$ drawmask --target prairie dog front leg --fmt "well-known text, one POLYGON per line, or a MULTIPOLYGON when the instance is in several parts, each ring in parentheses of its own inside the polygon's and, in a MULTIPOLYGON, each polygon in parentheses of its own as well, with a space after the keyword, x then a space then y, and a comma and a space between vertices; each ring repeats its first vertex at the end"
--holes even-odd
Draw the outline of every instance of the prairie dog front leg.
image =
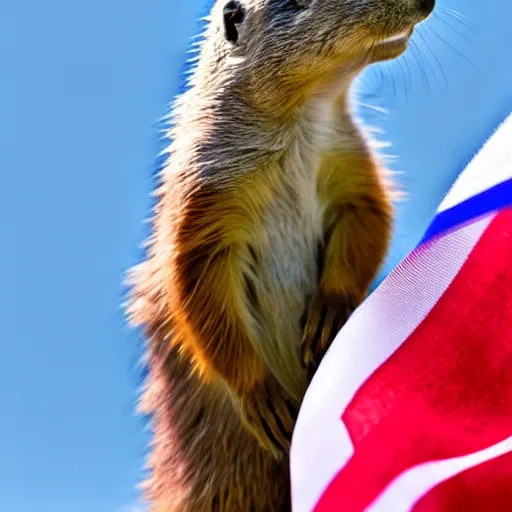
POLYGON ((334 148, 324 153, 319 172, 319 196, 324 208, 323 228, 324 236, 324 249, 320 264, 319 282, 317 291, 310 304, 302 344, 302 357, 310 376, 339 330, 353 311, 363 300, 385 257, 391 236, 393 210, 388 191, 383 181, 382 172, 354 126, 351 135, 354 139, 351 150, 334 148))
POLYGON ((260 290, 258 286, 259 260, 257 237, 259 230, 258 212, 263 210, 266 195, 264 188, 256 186, 257 180, 247 180, 246 185, 253 188, 252 193, 237 194, 229 190, 220 192, 205 185, 188 197, 189 205, 174 222, 174 243, 180 249, 172 253, 170 266, 172 277, 170 295, 174 297, 173 314, 174 335, 173 343, 190 356, 201 379, 206 382, 219 378, 226 383, 240 409, 243 421, 262 446, 278 457, 289 449, 296 407, 279 383, 279 375, 274 375, 264 362, 263 352, 272 350, 272 346, 264 343, 258 334, 262 329, 268 337, 273 335, 259 310, 260 290))

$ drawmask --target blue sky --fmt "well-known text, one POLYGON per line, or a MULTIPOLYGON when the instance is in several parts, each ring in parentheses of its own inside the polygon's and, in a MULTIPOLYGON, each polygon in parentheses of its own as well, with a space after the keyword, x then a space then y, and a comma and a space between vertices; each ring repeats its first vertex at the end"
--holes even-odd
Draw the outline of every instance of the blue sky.
MULTIPOLYGON (((0 361, 0 510, 20 512, 134 512, 146 441, 142 422, 133 413, 138 378, 135 366, 139 345, 138 337, 125 326, 120 308, 122 272, 135 262, 144 232, 142 220, 148 213, 151 168, 157 151, 155 124, 178 89, 184 51, 196 29, 195 18, 202 9, 202 2, 112 0, 80 2, 3 0, 0 5, 0 193, 2 293, 0 297, 2 357, 0 361)), ((360 82, 361 100, 388 109, 388 115, 361 109, 363 118, 386 131, 385 139, 393 141, 394 169, 404 172, 396 177, 410 198, 399 206, 395 240, 386 270, 404 256, 419 240, 444 192, 476 149, 512 108, 511 32, 512 4, 504 0, 470 1, 454 0, 438 4, 465 13, 464 25, 444 10, 415 36, 419 61, 412 50, 397 62, 368 70, 360 82), (428 88, 417 62, 428 79, 428 88)))

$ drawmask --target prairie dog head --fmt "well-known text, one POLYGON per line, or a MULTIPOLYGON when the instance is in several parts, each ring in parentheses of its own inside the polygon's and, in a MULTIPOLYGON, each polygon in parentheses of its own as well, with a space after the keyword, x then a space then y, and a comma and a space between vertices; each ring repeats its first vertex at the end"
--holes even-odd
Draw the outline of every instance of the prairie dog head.
POLYGON ((348 82, 369 63, 394 58, 404 52, 415 25, 427 18, 433 10, 435 0, 216 0, 212 9, 196 72, 192 82, 209 90, 218 83, 223 91, 226 86, 233 86, 244 92, 246 102, 266 104, 266 108, 275 107, 275 92, 279 91, 280 98, 289 105, 298 103, 321 83, 348 82))
POLYGON ((316 56, 317 58, 351 56, 358 55, 388 40, 401 40, 403 50, 415 24, 425 19, 433 11, 435 0, 217 0, 214 11, 217 16, 216 22, 221 24, 225 36, 237 49, 237 53, 256 54, 260 52, 269 58, 280 55, 281 59, 298 54, 316 56))
POLYGON ((429 16, 434 7, 435 0, 216 0, 211 15, 208 39, 213 38, 217 53, 248 61, 252 67, 260 66, 275 73, 295 70, 299 73, 302 68, 315 69, 368 56, 371 61, 394 58, 405 50, 414 26, 429 16))

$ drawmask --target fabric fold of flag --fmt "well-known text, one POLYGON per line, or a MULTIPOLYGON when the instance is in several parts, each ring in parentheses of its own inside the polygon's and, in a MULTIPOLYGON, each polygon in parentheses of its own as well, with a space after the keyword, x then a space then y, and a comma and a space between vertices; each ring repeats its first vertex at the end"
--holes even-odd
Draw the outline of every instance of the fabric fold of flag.
POLYGON ((508 510, 512 501, 512 151, 512 116, 509 117, 468 165, 440 207, 437 216, 420 246, 404 259, 352 316, 331 346, 307 392, 296 426, 291 450, 292 512, 370 511, 381 512, 473 511, 508 510))

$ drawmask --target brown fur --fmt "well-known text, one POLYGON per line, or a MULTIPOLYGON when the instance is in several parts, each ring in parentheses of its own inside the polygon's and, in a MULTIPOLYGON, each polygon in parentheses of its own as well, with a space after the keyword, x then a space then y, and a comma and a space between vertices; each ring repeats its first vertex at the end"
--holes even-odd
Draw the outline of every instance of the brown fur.
POLYGON ((405 41, 381 43, 385 38, 408 29, 426 16, 412 0, 355 1, 343 0, 245 0, 245 18, 237 26, 237 43, 226 40, 222 19, 222 1, 215 5, 190 90, 177 102, 168 160, 160 188, 147 259, 132 272, 133 291, 128 311, 134 324, 143 325, 149 340, 149 375, 141 407, 154 417, 154 439, 149 464, 152 473, 145 491, 154 512, 266 512, 290 510, 287 452, 296 415, 311 373, 350 312, 362 301, 387 251, 392 221, 391 197, 384 171, 351 116, 347 99, 350 82, 366 64, 401 54, 407 45, 405 41))

